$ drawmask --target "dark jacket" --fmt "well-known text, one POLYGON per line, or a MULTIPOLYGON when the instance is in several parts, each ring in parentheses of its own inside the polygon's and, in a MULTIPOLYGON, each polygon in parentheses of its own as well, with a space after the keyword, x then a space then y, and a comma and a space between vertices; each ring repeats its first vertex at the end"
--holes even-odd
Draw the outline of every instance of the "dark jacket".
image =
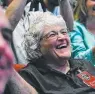
POLYGON ((76 70, 80 69, 82 71, 87 71, 93 75, 95 75, 95 70, 93 66, 91 66, 89 62, 82 60, 74 59, 70 59, 69 61, 71 69, 70 70, 66 75, 63 73, 55 70, 46 65, 44 58, 41 58, 32 63, 29 63, 25 68, 20 71, 21 76, 30 84, 40 93, 38 94, 95 94, 95 89, 92 88, 87 86, 87 85, 83 83, 83 81, 79 78, 77 77, 78 71, 76 70))

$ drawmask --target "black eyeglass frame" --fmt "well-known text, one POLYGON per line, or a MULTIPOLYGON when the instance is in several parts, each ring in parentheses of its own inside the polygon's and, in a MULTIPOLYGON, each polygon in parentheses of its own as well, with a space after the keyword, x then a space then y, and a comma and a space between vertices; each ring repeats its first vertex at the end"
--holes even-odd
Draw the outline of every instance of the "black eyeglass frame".
POLYGON ((42 36, 41 40, 44 39, 48 39, 52 36, 53 37, 56 35, 58 35, 58 32, 59 32, 63 34, 68 34, 69 30, 68 28, 66 29, 62 29, 59 31, 57 32, 55 31, 51 31, 46 34, 42 36), (51 34, 50 35, 50 33, 51 33, 51 34))

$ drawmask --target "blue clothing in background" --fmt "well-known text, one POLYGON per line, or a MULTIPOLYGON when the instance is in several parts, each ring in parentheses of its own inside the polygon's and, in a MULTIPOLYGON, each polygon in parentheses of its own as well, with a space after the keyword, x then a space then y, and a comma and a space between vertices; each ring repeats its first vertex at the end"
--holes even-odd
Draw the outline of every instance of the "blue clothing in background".
POLYGON ((70 31, 70 36, 72 48, 72 57, 75 58, 80 58, 85 59, 89 61, 95 66, 95 57, 92 52, 92 47, 94 47, 95 45, 95 35, 91 34, 85 27, 84 25, 79 23, 80 22, 74 22, 74 29, 71 33, 70 31))
POLYGON ((57 16, 58 15, 60 15, 60 10, 59 6, 58 6, 54 8, 53 14, 57 16))

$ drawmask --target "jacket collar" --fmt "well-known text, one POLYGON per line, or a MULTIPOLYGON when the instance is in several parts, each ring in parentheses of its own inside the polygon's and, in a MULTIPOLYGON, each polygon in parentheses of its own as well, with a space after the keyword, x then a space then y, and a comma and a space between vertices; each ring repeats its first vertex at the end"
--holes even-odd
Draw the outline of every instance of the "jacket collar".
MULTIPOLYGON (((48 72, 52 71, 52 68, 47 65, 45 60, 44 57, 40 57, 40 58, 31 63, 30 64, 34 65, 38 70, 45 73, 48 72)), ((67 61, 69 61, 70 67, 70 71, 74 71, 78 69, 83 70, 81 71, 86 70, 87 70, 87 69, 84 63, 84 60, 78 59, 73 59, 71 58, 67 61)))

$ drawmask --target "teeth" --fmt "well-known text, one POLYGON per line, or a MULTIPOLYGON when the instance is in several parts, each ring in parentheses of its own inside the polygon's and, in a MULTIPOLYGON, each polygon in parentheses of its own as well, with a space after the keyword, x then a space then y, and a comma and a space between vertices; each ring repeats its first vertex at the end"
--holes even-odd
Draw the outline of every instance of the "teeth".
POLYGON ((58 49, 63 48, 62 44, 61 46, 58 46, 58 49))
POLYGON ((59 49, 67 47, 67 44, 65 44, 57 46, 57 49, 59 49))

